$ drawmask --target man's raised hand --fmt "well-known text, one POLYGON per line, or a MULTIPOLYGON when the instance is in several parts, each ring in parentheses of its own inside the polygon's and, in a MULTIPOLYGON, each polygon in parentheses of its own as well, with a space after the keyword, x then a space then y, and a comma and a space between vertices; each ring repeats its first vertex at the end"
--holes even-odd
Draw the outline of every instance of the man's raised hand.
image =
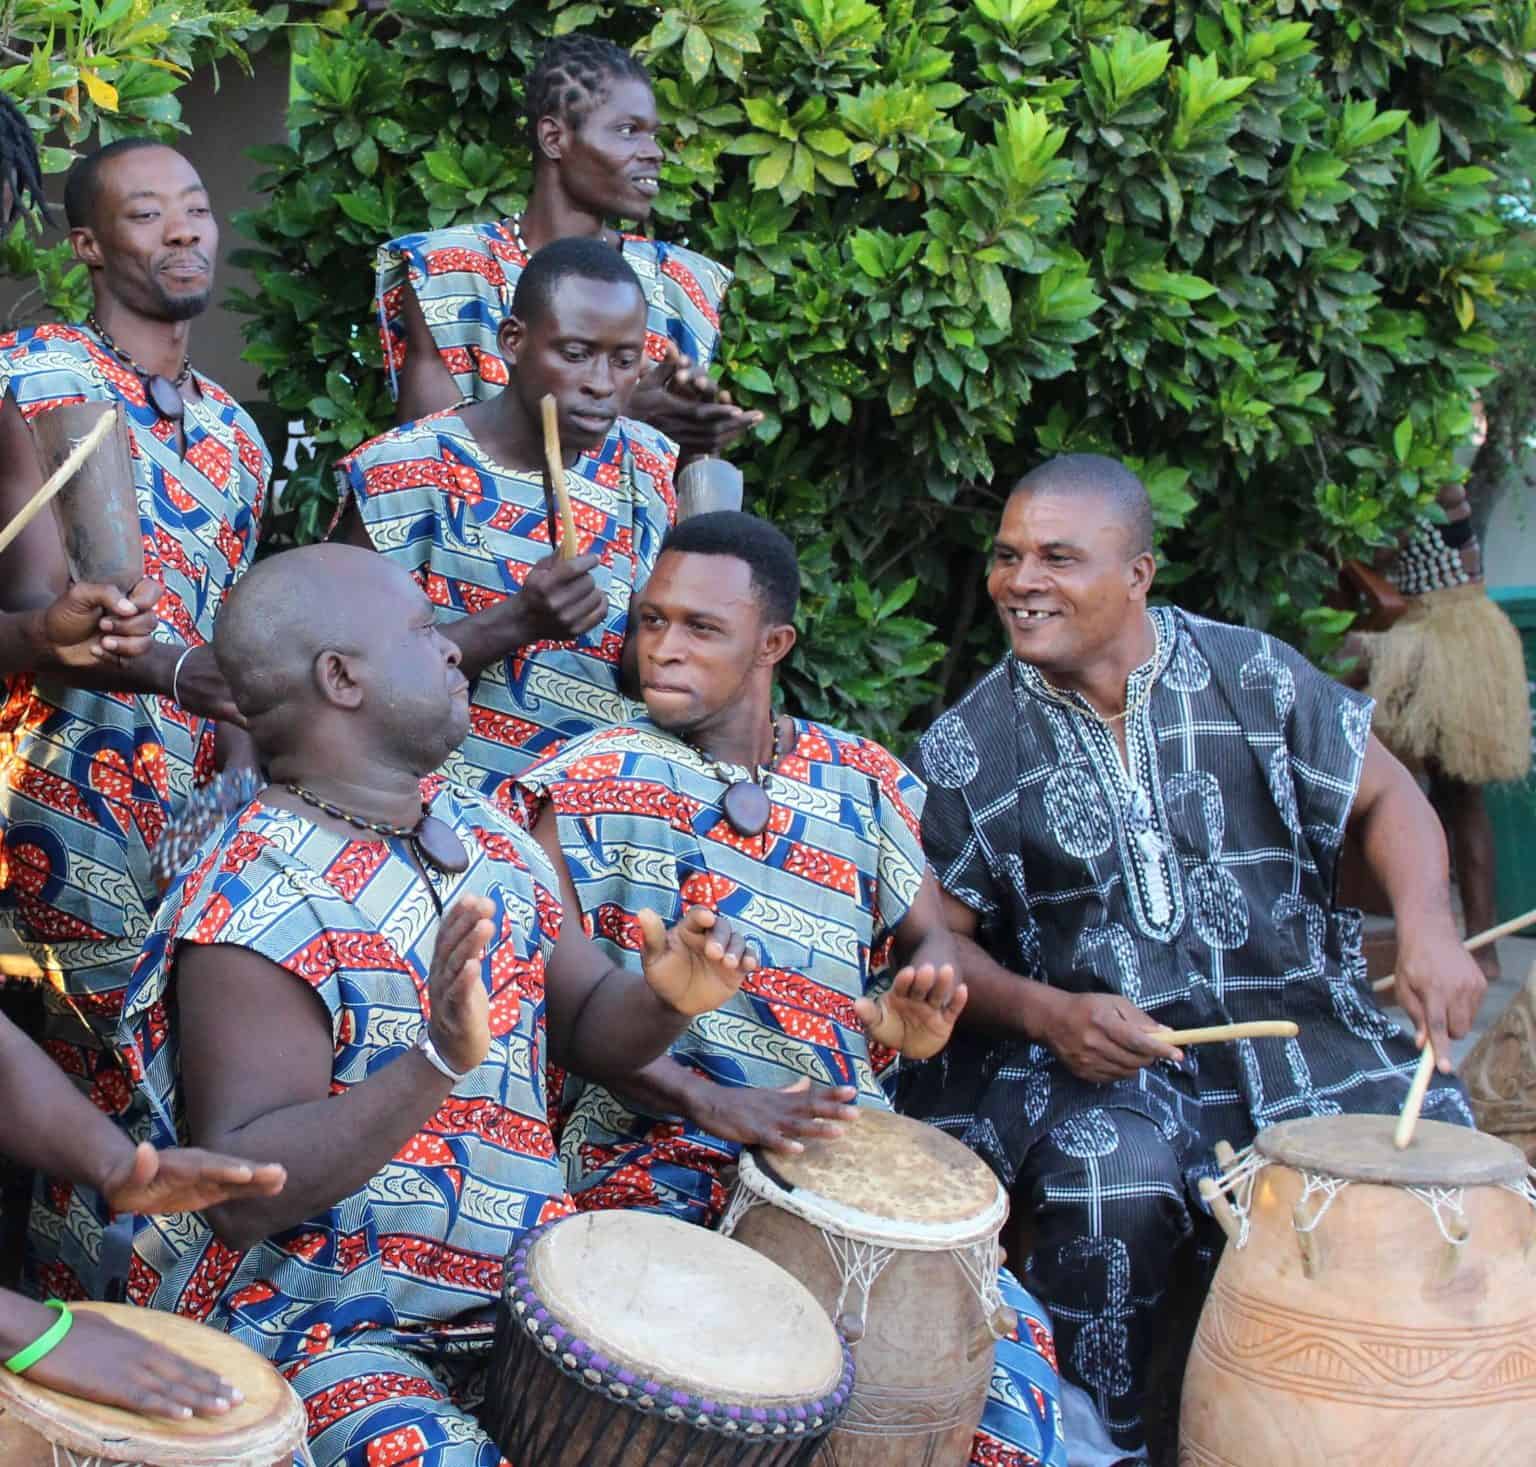
POLYGON ((490 1048, 489 999, 482 977, 482 963, 492 936, 493 905, 486 897, 464 896, 450 906, 440 922, 428 980, 430 1011, 430 1039, 443 1060, 455 1071, 466 1073, 481 1064, 490 1048))
POLYGON ((113 586, 76 581, 39 615, 43 655, 66 667, 87 668, 115 659, 125 660, 142 654, 149 646, 158 620, 152 611, 164 589, 156 582, 145 577, 126 595, 113 586))
POLYGON ((917 1061, 938 1054, 948 1042, 968 996, 964 982, 957 982, 953 963, 908 965, 898 972, 888 991, 874 998, 860 997, 853 1006, 869 1040, 917 1061))
POLYGON ((516 597, 512 599, 517 629, 516 638, 519 646, 540 641, 573 641, 604 619, 607 600, 592 573, 600 560, 593 554, 579 555, 565 561, 553 553, 532 567, 516 597))
POLYGON ((669 929, 655 912, 643 907, 637 915, 642 934, 642 964, 646 980, 656 996, 676 1012, 692 1017, 721 1007, 740 987, 742 979, 758 965, 755 956, 747 949, 743 935, 733 930, 726 918, 702 906, 691 906, 677 925, 669 929))

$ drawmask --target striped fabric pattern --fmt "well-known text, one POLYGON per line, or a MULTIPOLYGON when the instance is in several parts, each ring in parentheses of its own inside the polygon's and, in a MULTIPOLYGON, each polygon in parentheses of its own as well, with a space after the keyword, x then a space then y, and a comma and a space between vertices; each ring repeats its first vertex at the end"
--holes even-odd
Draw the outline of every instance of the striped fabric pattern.
MULTIPOLYGON (((226 1248, 198 1215, 138 1220, 129 1288, 132 1303, 180 1312, 225 1331, 310 1383, 311 1435, 320 1435, 367 1401, 335 1408, 329 1397, 364 1369, 345 1355, 355 1343, 365 1364, 381 1349, 409 1357, 398 1394, 431 1416, 440 1398, 450 1439, 463 1424, 437 1356, 467 1350, 483 1364, 505 1256, 523 1230, 570 1211, 548 1122, 546 1094, 545 971, 562 920, 553 871, 534 842, 486 803, 435 778, 424 785, 432 814, 456 831, 471 858, 465 873, 431 873, 436 897, 444 909, 466 894, 491 900, 495 935, 483 966, 493 1040, 487 1057, 369 1183, 331 1208, 241 1254, 226 1248)), ((332 1094, 341 1094, 408 1052, 425 1021, 427 981, 439 923, 438 908, 404 842, 344 838, 258 800, 237 815, 170 892, 130 987, 118 1039, 155 1114, 153 1140, 174 1145, 181 1129, 176 1028, 167 1000, 176 956, 183 942, 228 944, 257 952, 311 988, 330 1016, 335 1047, 332 1094)), ((407 1419, 385 1412, 375 1424, 384 1435, 403 1429, 407 1419)), ((362 1446, 326 1460, 372 1462, 362 1446)))

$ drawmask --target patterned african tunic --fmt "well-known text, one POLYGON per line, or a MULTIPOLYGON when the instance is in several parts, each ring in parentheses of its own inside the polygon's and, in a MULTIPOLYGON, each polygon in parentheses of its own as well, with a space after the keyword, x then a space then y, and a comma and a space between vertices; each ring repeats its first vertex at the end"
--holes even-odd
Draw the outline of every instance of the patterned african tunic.
MULTIPOLYGON (((509 378, 496 340, 500 326, 509 315, 516 283, 529 257, 517 246, 515 230, 504 220, 403 236, 381 246, 376 263, 376 309, 391 388, 408 352, 402 306, 407 287, 414 292, 433 339, 463 398, 480 400, 495 395, 509 378)), ((655 362, 664 356, 669 341, 700 367, 711 361, 720 337, 720 304, 733 277, 728 269, 688 249, 628 234, 623 238, 623 257, 637 275, 648 302, 646 355, 655 362)))
MULTIPOLYGON (((1043 1046, 963 1041, 903 1083, 917 1110, 962 1135, 1009 1182, 1031 1144, 1074 1111, 1107 1103, 1139 1112, 1183 1139, 1192 1165, 1208 1166, 1208 1148, 1222 1138, 1241 1148, 1261 1127, 1298 1116, 1399 1109, 1417 1056, 1409 1041, 1375 1001, 1365 978, 1359 913, 1333 902, 1338 859, 1370 736, 1371 701, 1325 677, 1286 644, 1259 632, 1156 608, 1157 651, 1128 682, 1127 772, 1108 727, 1053 698, 1038 670, 1009 656, 924 734, 917 761, 930 790, 923 826, 924 845, 943 887, 980 914, 983 945, 1008 969, 1070 991, 1119 993, 1173 1028, 1267 1019, 1295 1019, 1300 1037, 1192 1048, 1181 1067, 1158 1065, 1109 1087, 1076 1080, 1043 1046)), ((1432 1088, 1425 1114, 1471 1123, 1458 1087, 1447 1081, 1432 1088)))
MULTIPOLYGON (((667 439, 642 424, 621 419, 603 452, 616 447, 618 456, 597 466, 595 477, 567 469, 567 484, 581 552, 601 557, 592 573, 608 600, 605 618, 575 642, 533 642, 484 668, 472 684, 470 735, 442 768, 451 779, 482 793, 505 800, 511 776, 579 733, 625 721, 638 707, 619 691, 619 668, 633 590, 649 577, 676 511, 671 478, 676 458, 667 439)), ((417 577, 445 623, 482 611, 518 592, 532 567, 551 553, 541 474, 508 469, 487 456, 459 417, 451 412, 430 416, 376 438, 340 463, 341 497, 353 496, 375 547, 417 577)))
MULTIPOLYGON (((158 904, 148 853, 194 788, 213 775, 213 725, 159 696, 96 693, 30 675, 8 679, 0 724, 0 908, 49 976, 48 1050, 105 1112, 124 1118, 130 1090, 119 1069, 101 1051, 114 1029, 122 994, 158 904)), ((186 456, 181 456, 169 425, 148 406, 139 380, 82 328, 47 324, 0 337, 0 394, 11 393, 28 421, 50 406, 87 400, 122 402, 131 434, 146 574, 163 584, 155 638, 178 648, 208 642, 222 598, 251 562, 272 463, 254 422, 222 388, 198 372, 201 400, 185 404, 186 456)), ((100 1223, 80 1189, 61 1184, 46 1189, 47 1206, 33 1216, 34 1259, 47 1292, 78 1298, 96 1255, 100 1223)))
MULTIPOLYGON (((554 807, 562 850, 590 932, 615 962, 637 969, 641 943, 636 913, 648 906, 672 924, 695 903, 722 912, 753 944, 761 963, 725 1007, 697 1018, 673 1046, 672 1056, 723 1085, 780 1087, 808 1075, 816 1085, 854 1085, 861 1105, 889 1105, 875 1073, 890 1064, 889 1052, 873 1053, 853 1009, 854 999, 889 986, 891 934, 909 911, 927 868, 916 836, 924 789, 897 759, 875 743, 814 722, 797 721, 795 739, 766 781, 772 812, 764 835, 742 838, 725 821, 720 806, 727 784, 748 771, 715 762, 648 724, 597 731, 518 777, 530 824, 547 802, 554 807)), ((569 1080, 561 1149, 576 1205, 584 1210, 639 1206, 712 1227, 727 1202, 721 1174, 741 1148, 679 1120, 642 1115, 601 1086, 569 1080)), ((1003 1294, 1021 1318, 1016 1334, 1000 1342, 991 1395, 971 1460, 981 1467, 1064 1466, 1054 1351, 1045 1313, 1006 1273, 1003 1294)))
POLYGON ((235 816, 170 893, 132 981, 119 1037, 155 1113, 154 1141, 173 1146, 182 1134, 175 1021, 167 997, 179 946, 185 942, 229 944, 257 952, 312 989, 330 1016, 335 1048, 332 1094, 340 1094, 408 1053, 426 1019, 425 993, 441 910, 467 894, 491 899, 496 933, 482 970, 490 1001, 491 1048, 485 1060, 370 1183, 327 1210, 241 1254, 222 1245, 199 1216, 138 1220, 129 1288, 132 1303, 176 1311, 225 1330, 279 1365, 305 1400, 316 1462, 372 1467, 382 1461, 493 1467, 501 1458, 462 1407, 488 1352, 504 1257, 524 1230, 570 1211, 547 1118, 545 1067, 545 971, 562 919, 553 872, 536 844, 485 802, 434 777, 423 785, 433 813, 457 832, 471 858, 459 876, 433 871, 431 893, 405 842, 340 837, 295 814, 255 802, 235 816))

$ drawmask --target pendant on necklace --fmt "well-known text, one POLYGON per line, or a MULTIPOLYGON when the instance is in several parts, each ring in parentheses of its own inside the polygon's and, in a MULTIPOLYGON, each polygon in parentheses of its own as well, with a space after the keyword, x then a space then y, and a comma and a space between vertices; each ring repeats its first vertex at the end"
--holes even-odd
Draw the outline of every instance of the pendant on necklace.
POLYGON ((739 836, 750 838, 761 835, 767 827, 771 814, 771 802, 762 785, 749 780, 737 780, 727 787, 722 803, 722 809, 728 823, 739 836))
POLYGON ((456 832, 442 820, 430 815, 424 817, 411 836, 421 853, 432 865, 449 874, 459 874, 468 868, 469 856, 456 832))
POLYGON ((163 375, 155 374, 145 379, 146 393, 152 407, 161 418, 171 420, 180 420, 184 417, 185 403, 180 392, 174 383, 163 375))

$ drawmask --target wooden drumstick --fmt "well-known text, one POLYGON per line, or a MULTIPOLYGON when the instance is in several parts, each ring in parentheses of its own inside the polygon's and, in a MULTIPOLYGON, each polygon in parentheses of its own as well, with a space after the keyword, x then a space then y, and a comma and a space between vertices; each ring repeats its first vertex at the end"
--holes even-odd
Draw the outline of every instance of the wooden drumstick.
POLYGON ((1435 1055, 1432 1045, 1426 1040, 1401 1113, 1396 1126, 1393 1139, 1395 1148, 1401 1150, 1410 1144, 1435 1065, 1435 1055))
POLYGON ((22 533, 32 520, 71 479, 94 450, 117 425, 118 409, 114 403, 98 420, 85 437, 78 442, 58 468, 26 503, 0 534, 0 554, 22 533))
MULTIPOLYGON (((1465 940, 1463 945, 1466 951, 1473 952, 1501 939, 1514 934, 1536 923, 1536 908, 1518 916, 1465 940)), ((1381 992, 1391 987, 1395 981, 1395 973, 1374 981, 1372 985, 1374 991, 1381 992)))
POLYGON ((541 408, 545 461, 544 467, 546 496, 557 506, 560 521, 559 558, 569 560, 577 555, 576 530, 565 480, 565 470, 560 447, 556 398, 551 394, 546 394, 541 400, 541 408))
POLYGON ((1179 1030, 1169 1029, 1153 1030, 1153 1037, 1173 1046, 1182 1046, 1256 1038, 1294 1038, 1300 1030, 1294 1021, 1252 1021, 1179 1030))

